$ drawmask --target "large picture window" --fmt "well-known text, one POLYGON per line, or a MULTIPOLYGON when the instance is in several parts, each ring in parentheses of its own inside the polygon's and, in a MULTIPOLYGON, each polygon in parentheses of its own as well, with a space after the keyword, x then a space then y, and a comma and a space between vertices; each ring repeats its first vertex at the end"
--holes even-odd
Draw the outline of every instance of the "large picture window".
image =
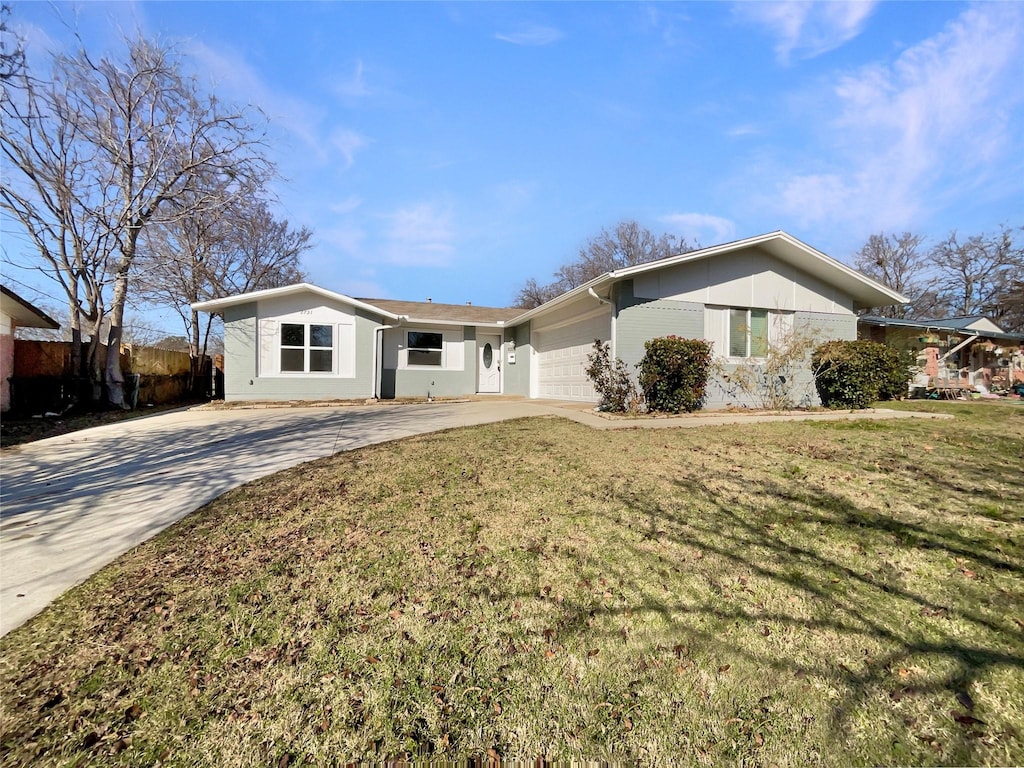
POLYGON ((438 367, 442 366, 443 334, 438 332, 407 331, 407 352, 408 356, 407 365, 412 366, 427 366, 438 367))
POLYGON ((334 328, 330 325, 291 323, 281 323, 280 368, 281 372, 308 373, 331 373, 334 369, 334 328))
POLYGON ((768 310, 758 309, 740 309, 734 308, 729 310, 729 356, 741 358, 767 356, 769 340, 768 310))

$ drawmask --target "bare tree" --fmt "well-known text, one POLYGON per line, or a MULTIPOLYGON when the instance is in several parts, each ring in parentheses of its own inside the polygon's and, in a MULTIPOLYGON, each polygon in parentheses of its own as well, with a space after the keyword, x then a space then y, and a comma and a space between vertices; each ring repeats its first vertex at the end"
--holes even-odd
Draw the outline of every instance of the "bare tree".
POLYGON ((97 400, 100 386, 99 331, 106 315, 105 292, 109 278, 108 267, 117 244, 106 224, 108 202, 101 181, 93 176, 98 154, 83 135, 72 95, 57 66, 50 82, 34 81, 23 67, 4 82, 0 99, 0 153, 9 170, 0 189, 0 206, 25 229, 39 262, 38 269, 61 286, 67 301, 68 327, 72 343, 72 365, 75 375, 92 381, 90 396, 97 400), (86 354, 82 356, 82 342, 86 335, 91 339, 86 354))
POLYGON ((901 235, 873 234, 855 256, 854 265, 860 272, 910 298, 912 303, 902 306, 892 305, 871 310, 884 317, 899 318, 923 317, 933 309, 928 298, 935 295, 929 291, 927 278, 928 262, 926 255, 919 250, 924 239, 919 235, 905 232, 901 235))
POLYGON ((622 221, 611 231, 604 229, 581 248, 576 259, 561 266, 554 276, 555 280, 551 284, 541 285, 533 278, 526 282, 517 295, 516 300, 517 305, 527 308, 535 307, 604 273, 626 267, 657 260, 689 251, 695 247, 688 244, 684 239, 668 234, 657 236, 634 221, 622 221))
POLYGON ((144 300, 174 309, 181 319, 196 379, 202 375, 201 362, 207 353, 213 317, 209 317, 203 330, 198 313, 190 307, 191 303, 300 282, 305 278, 300 266, 301 255, 311 247, 312 232, 306 228, 292 229, 286 220, 276 218, 263 200, 235 199, 231 204, 211 215, 201 213, 173 218, 149 228, 144 237, 136 267, 136 282, 144 300))
POLYGON ((25 56, 24 41, 10 30, 8 22, 11 12, 11 6, 7 3, 1 3, 0 8, 0 81, 6 81, 23 71, 25 64, 25 56))
POLYGON ((1009 279, 1003 288, 997 293, 994 304, 986 309, 986 313, 1006 331, 1010 333, 1024 333, 1024 277, 1009 279))
MULTIPOLYGON (((259 188, 274 171, 263 153, 263 135, 249 110, 225 106, 182 73, 179 59, 171 48, 140 37, 125 41, 124 57, 107 56, 95 61, 84 49, 72 56, 56 55, 53 82, 45 88, 60 91, 60 105, 52 100, 31 119, 20 120, 21 136, 3 140, 5 153, 17 157, 21 152, 7 149, 21 139, 30 142, 26 154, 35 160, 47 159, 47 174, 16 164, 33 184, 35 193, 62 201, 66 195, 80 204, 67 226, 82 227, 113 246, 104 274, 111 287, 108 316, 110 324, 103 376, 108 402, 124 408, 123 380, 119 358, 131 269, 138 254, 141 232, 160 222, 216 212, 246 191, 259 188), (46 125, 46 132, 58 135, 69 133, 78 152, 74 167, 48 161, 48 143, 37 147, 31 143, 42 129, 33 128, 34 123, 46 125)), ((22 83, 29 102, 38 87, 28 77, 22 83)), ((70 302, 78 301, 76 293, 68 286, 70 302)))
POLYGON ((981 234, 961 240, 956 230, 931 250, 931 259, 937 274, 937 289, 939 296, 946 304, 951 315, 964 316, 995 312, 1000 303, 1000 298, 1009 288, 1012 298, 1012 284, 1024 275, 1024 248, 1014 243, 1014 230, 1004 226, 1000 232, 992 236, 981 234))

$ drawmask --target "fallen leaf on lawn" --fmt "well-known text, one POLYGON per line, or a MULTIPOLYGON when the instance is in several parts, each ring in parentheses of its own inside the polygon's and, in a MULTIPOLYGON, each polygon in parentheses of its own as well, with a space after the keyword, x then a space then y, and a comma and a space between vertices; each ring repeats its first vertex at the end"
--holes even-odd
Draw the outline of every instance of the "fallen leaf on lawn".
POLYGON ((756 747, 762 747, 764 744, 764 736, 759 732, 754 734, 754 740, 756 747))
POLYGON ((587 655, 589 657, 593 657, 598 655, 599 653, 599 649, 595 648, 596 649, 592 649, 588 650, 587 655))
POLYGON ((985 722, 972 716, 964 714, 956 710, 951 710, 951 714, 954 720, 958 723, 966 725, 985 725, 985 722))
POLYGON ((721 673, 728 672, 732 665, 726 664, 724 665, 723 665, 718 668, 718 672, 721 673))
POLYGON ((908 677, 911 673, 909 669, 904 668, 900 668, 899 670, 898 668, 898 675, 903 678, 908 677))
POLYGON ((554 650, 550 649, 550 648, 545 651, 545 657, 549 659, 554 657, 556 655, 554 650))
POLYGON ((502 714, 503 708, 499 702, 495 701, 493 705, 493 711, 496 716, 502 714))
POLYGON ((958 702, 967 709, 974 709, 974 702, 971 696, 965 691, 959 690, 955 692, 955 696, 958 702))

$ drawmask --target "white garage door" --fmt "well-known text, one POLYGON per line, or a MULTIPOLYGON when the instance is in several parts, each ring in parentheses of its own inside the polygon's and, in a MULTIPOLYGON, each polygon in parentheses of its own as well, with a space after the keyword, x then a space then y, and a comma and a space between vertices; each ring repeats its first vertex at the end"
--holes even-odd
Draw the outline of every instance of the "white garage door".
POLYGON ((598 398, 584 371, 587 357, 593 349, 594 339, 608 341, 610 336, 611 316, 610 310, 597 316, 564 326, 548 330, 541 328, 533 332, 533 343, 537 352, 537 397, 546 398, 596 402, 598 398))

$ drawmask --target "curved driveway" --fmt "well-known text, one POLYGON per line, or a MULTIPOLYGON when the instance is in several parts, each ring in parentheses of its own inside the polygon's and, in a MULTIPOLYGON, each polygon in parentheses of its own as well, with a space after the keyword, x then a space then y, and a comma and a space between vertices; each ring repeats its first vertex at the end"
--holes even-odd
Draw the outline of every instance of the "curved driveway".
POLYGON ((934 414, 885 411, 775 415, 697 414, 684 418, 608 421, 586 411, 580 404, 499 400, 458 403, 302 408, 275 408, 177 411, 89 429, 8 449, 0 455, 3 480, 0 489, 0 636, 25 622, 61 594, 125 552, 221 494, 244 483, 306 461, 363 446, 454 427, 476 425, 520 417, 558 414, 600 429, 691 427, 758 421, 861 418, 935 418, 934 414))
POLYGON ((125 552, 226 491, 254 479, 333 453, 422 433, 554 412, 551 407, 523 402, 492 402, 410 405, 177 411, 89 429, 4 450, 1 457, 3 482, 0 491, 0 636, 25 622, 61 594, 125 552))

